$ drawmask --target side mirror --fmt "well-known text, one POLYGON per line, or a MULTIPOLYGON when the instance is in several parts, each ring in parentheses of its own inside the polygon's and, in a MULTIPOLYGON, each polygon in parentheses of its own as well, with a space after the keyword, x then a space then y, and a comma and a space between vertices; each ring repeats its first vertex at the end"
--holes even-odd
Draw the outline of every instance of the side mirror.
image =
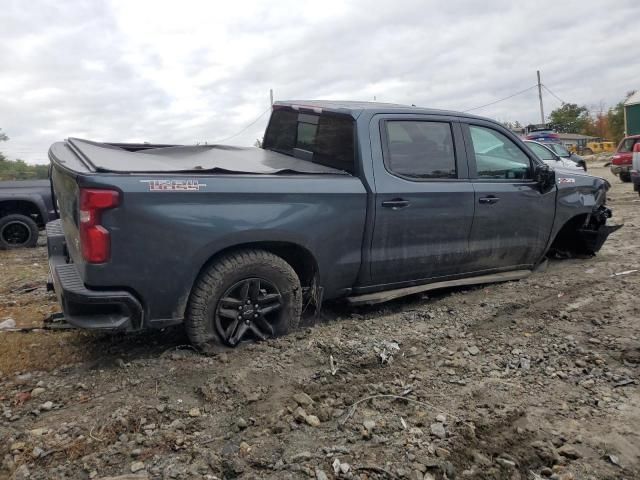
POLYGON ((546 192, 552 189, 555 184, 555 171, 546 164, 542 163, 535 166, 534 173, 534 180, 539 184, 541 192, 545 193, 546 192))

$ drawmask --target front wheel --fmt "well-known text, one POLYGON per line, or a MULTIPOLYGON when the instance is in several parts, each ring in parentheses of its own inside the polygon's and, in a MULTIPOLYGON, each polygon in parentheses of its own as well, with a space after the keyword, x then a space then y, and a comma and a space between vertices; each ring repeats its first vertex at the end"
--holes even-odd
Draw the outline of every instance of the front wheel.
POLYGON ((280 257, 262 250, 246 250, 225 255, 206 269, 197 280, 188 303, 185 324, 188 337, 195 346, 203 350, 218 346, 234 347, 244 342, 264 340, 286 334, 298 327, 302 308, 302 293, 299 279, 292 267, 280 257))
POLYGON ((629 172, 621 172, 619 175, 621 181, 625 183, 631 182, 631 176, 629 172))
POLYGON ((10 214, 0 218, 0 249, 31 248, 35 247, 37 243, 39 231, 37 225, 33 219, 27 216, 20 214, 10 214))

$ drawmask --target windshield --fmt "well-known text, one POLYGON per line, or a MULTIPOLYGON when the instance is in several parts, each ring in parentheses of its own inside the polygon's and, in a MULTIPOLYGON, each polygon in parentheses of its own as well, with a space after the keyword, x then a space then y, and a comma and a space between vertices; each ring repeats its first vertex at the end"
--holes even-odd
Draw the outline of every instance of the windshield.
POLYGON ((571 154, 563 145, 556 143, 550 143, 544 145, 549 148, 555 152, 558 155, 562 157, 568 158, 572 155, 571 154))
POLYGON ((535 153, 537 157, 544 161, 555 160, 557 159, 550 150, 544 146, 540 144, 533 142, 526 142, 527 146, 535 153))
POLYGON ((618 153, 629 153, 633 151, 633 148, 635 144, 639 139, 635 138, 627 138, 622 141, 618 150, 618 153))
POLYGON ((292 109, 275 109, 272 114, 264 139, 263 148, 351 173, 355 173, 354 134, 354 122, 352 118, 342 115, 302 113, 292 109))

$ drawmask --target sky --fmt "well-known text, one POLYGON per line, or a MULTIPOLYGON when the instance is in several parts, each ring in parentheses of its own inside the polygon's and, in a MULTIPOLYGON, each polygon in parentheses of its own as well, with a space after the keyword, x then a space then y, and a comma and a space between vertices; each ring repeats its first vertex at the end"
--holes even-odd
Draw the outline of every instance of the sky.
POLYGON ((46 163, 50 144, 71 136, 99 141, 173 143, 218 142, 249 146, 262 137, 268 117, 270 88, 276 100, 309 99, 373 100, 471 112, 503 121, 539 124, 540 114, 536 87, 502 102, 475 109, 536 85, 536 70, 541 70, 545 115, 565 102, 584 104, 594 110, 618 103, 629 90, 640 89, 640 62, 638 58, 640 3, 636 0, 525 1, 427 0, 364 1, 248 0, 220 1, 106 0, 3 0, 0 6, 0 127, 11 139, 0 144, 0 150, 11 159, 20 158, 30 163, 46 163))

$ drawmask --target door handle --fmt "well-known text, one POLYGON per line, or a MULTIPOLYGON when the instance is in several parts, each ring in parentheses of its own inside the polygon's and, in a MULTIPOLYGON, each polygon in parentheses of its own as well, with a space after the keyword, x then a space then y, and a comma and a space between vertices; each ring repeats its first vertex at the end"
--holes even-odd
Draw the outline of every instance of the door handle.
POLYGON ((497 203, 500 199, 500 198, 493 195, 489 195, 489 196, 479 198, 479 203, 484 204, 493 204, 497 203))
POLYGON ((381 204, 383 207, 390 208, 394 210, 407 207, 410 205, 410 202, 406 200, 398 198, 395 198, 395 199, 384 201, 381 204))

